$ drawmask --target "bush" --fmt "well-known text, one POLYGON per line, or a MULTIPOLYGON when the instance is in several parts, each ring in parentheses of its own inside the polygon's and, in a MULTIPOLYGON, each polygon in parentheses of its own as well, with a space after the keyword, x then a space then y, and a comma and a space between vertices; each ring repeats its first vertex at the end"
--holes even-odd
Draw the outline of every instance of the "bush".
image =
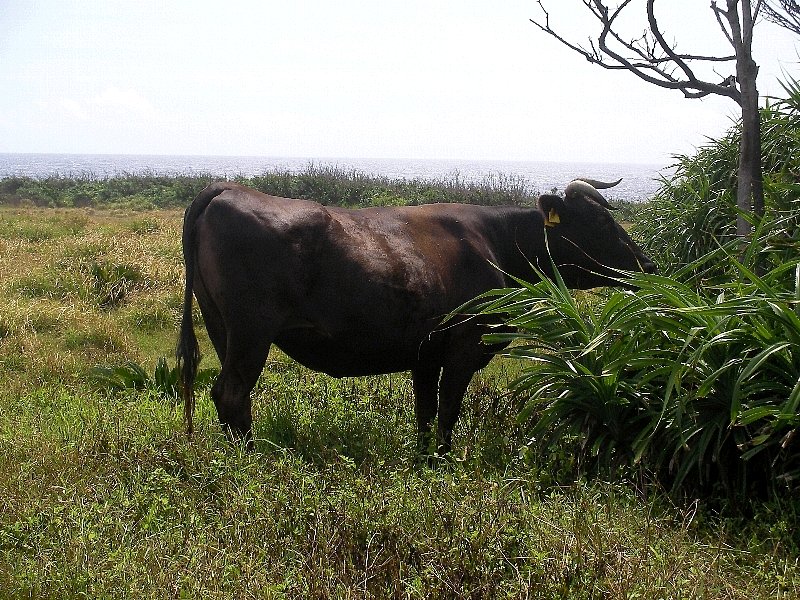
POLYGON ((524 404, 518 418, 529 426, 531 448, 538 452, 565 441, 573 450, 581 471, 615 476, 640 470, 653 475, 676 494, 724 495, 735 500, 798 489, 800 480, 800 185, 800 160, 797 141, 800 130, 800 84, 788 84, 789 97, 762 110, 766 215, 759 222, 751 217, 755 232, 746 245, 735 236, 735 186, 739 133, 738 127, 689 156, 678 157, 677 175, 664 183, 655 200, 640 212, 637 234, 667 275, 633 274, 637 292, 610 292, 597 302, 579 304, 561 281, 519 282, 520 288, 493 291, 477 299, 476 312, 499 315, 514 331, 489 335, 486 341, 512 343, 506 355, 524 361, 523 375, 511 386, 524 404))
POLYGON ((572 444, 583 472, 613 474, 645 469, 676 492, 711 493, 722 490, 733 499, 798 486, 800 472, 800 364, 800 317, 796 308, 800 293, 800 257, 758 278, 728 253, 732 267, 740 270, 741 278, 723 289, 697 291, 675 278, 642 274, 633 275, 638 293, 614 291, 603 302, 579 306, 563 282, 541 281, 535 284, 520 281, 521 288, 493 291, 481 297, 477 308, 483 314, 500 314, 516 331, 489 335, 486 342, 515 342, 505 354, 528 364, 511 388, 525 401, 519 419, 530 423, 530 446, 542 449, 565 439, 572 444), (782 287, 788 270, 798 283, 790 289, 782 287))

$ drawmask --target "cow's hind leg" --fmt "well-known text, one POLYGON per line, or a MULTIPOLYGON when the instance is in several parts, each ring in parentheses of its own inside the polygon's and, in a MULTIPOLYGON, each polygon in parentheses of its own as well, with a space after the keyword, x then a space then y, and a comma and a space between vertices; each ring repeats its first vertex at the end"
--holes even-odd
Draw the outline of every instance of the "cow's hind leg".
POLYGON ((227 348, 227 334, 223 318, 217 306, 211 299, 202 284, 202 276, 198 274, 195 280, 195 295, 197 298, 205 324, 206 330, 210 340, 218 357, 220 365, 224 364, 227 348))
POLYGON ((222 426, 233 440, 244 440, 249 448, 253 448, 252 435, 252 406, 251 393, 262 371, 268 355, 270 346, 270 337, 252 335, 234 336, 229 333, 225 357, 220 374, 212 388, 211 394, 222 426))
POLYGON ((430 447, 433 440, 432 429, 432 424, 437 412, 437 402, 440 373, 441 369, 437 366, 424 366, 412 370, 412 376, 415 404, 415 413, 417 424, 417 453, 421 456, 428 456, 431 452, 430 447))

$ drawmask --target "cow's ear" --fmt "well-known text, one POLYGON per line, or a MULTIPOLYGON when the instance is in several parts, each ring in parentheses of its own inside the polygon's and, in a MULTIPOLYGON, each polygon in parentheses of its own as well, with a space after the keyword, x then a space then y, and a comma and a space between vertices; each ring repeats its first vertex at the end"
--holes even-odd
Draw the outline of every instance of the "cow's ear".
POLYGON ((564 201, 561 197, 553 195, 542 195, 538 200, 539 207, 543 214, 545 227, 554 227, 561 223, 566 213, 564 201))

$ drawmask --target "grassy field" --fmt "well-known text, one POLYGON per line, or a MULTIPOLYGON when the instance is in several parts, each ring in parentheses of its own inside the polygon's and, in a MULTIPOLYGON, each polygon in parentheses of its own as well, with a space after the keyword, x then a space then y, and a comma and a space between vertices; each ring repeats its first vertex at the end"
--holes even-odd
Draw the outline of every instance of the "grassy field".
MULTIPOLYGON (((181 408, 169 390, 159 386, 153 373, 158 358, 172 355, 182 290, 179 211, 1 208, 0 221, 0 598, 796 598, 800 593, 800 541, 795 530, 798 516, 779 504, 759 505, 749 517, 722 517, 704 504, 675 505, 639 482, 570 482, 570 457, 556 447, 548 457, 519 452, 526 435, 514 418, 519 408, 505 391, 517 365, 497 360, 473 381, 455 437, 456 459, 431 470, 415 464, 412 388, 407 374, 336 380, 310 372, 275 351, 256 389, 254 403, 257 451, 245 454, 222 439, 207 389, 199 396, 194 440, 185 439, 181 408), (95 378, 95 365, 121 366, 130 360, 144 367, 149 381, 138 389, 111 390, 95 378)), ((219 366, 199 326, 204 368, 219 366)))

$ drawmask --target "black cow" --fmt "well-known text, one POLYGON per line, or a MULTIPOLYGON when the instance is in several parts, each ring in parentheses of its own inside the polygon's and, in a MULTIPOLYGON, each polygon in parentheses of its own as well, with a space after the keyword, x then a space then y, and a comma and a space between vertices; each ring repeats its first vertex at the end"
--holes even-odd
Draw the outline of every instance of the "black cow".
POLYGON ((225 182, 208 185, 186 210, 183 229, 183 249, 186 271, 185 300, 177 354, 181 368, 188 430, 192 432, 193 386, 199 355, 191 317, 192 292, 196 297, 222 368, 211 392, 222 425, 252 445, 251 393, 273 343, 304 366, 338 377, 412 371, 420 452, 429 452, 432 424, 438 408, 437 450, 447 453, 465 391, 474 373, 488 364, 493 350, 480 342, 487 324, 473 319, 441 327, 444 316, 486 290, 515 285, 509 274, 530 280, 536 277, 530 263, 551 277, 553 260, 568 286, 581 289, 618 284, 616 269, 651 272, 655 267, 608 212, 610 207, 597 189, 617 185, 579 179, 566 186, 565 197, 541 195, 536 208, 440 204, 404 207, 352 209, 328 207, 310 201, 269 196, 240 185, 225 182))

